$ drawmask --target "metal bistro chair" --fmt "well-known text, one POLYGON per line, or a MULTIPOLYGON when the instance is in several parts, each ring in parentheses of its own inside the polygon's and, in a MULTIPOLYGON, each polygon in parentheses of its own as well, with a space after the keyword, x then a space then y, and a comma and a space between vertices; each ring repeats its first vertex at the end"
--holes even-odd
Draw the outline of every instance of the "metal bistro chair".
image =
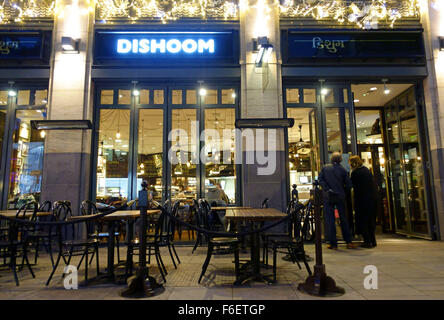
POLYGON ((268 240, 272 247, 273 255, 273 281, 276 281, 276 274, 277 252, 287 253, 293 263, 297 263, 299 269, 302 269, 299 261, 303 262, 309 275, 313 275, 307 261, 307 257, 304 248, 304 238, 302 232, 302 223, 307 207, 302 204, 291 201, 288 206, 287 212, 290 214, 287 233, 283 235, 277 235, 271 236, 268 240), (280 249, 284 250, 286 251, 278 251, 280 249))
MULTIPOLYGON (((208 224, 207 217, 202 210, 199 210, 199 204, 197 200, 193 198, 193 206, 195 209, 195 225, 201 229, 205 229, 208 224)), ((207 243, 208 239, 208 238, 206 234, 202 232, 198 231, 196 231, 196 238, 195 243, 193 247, 192 254, 196 250, 198 246, 202 245, 204 239, 207 243)))
MULTIPOLYGON (((234 253, 235 270, 236 280, 238 280, 240 272, 239 264, 239 246, 241 242, 237 237, 226 237, 208 236, 208 246, 207 255, 204 263, 202 267, 202 271, 199 278, 198 282, 199 284, 206 271, 210 262, 214 249, 218 249, 221 247, 229 247, 229 251, 219 251, 222 253, 234 253)), ((200 209, 200 216, 208 216, 211 212, 211 208, 206 200, 202 199, 198 201, 198 212, 200 209)), ((210 230, 210 225, 207 218, 206 221, 205 229, 210 230)))
MULTIPOLYGON (((162 233, 166 228, 166 220, 167 212, 164 207, 160 207, 161 212, 157 220, 154 234, 149 233, 146 241, 147 247, 147 254, 149 259, 151 255, 154 255, 156 259, 157 265, 160 272, 162 278, 165 283, 167 272, 160 253, 160 246, 162 239, 162 233), (150 253, 152 248, 154 249, 154 253, 150 253)), ((132 273, 133 265, 133 261, 132 256, 137 255, 140 248, 140 239, 136 238, 128 243, 127 256, 127 262, 125 266, 125 271, 126 279, 132 273)), ((147 261, 150 263, 150 260, 147 261)))
MULTIPOLYGON (((108 239, 110 235, 109 236, 109 232, 103 232, 103 223, 100 221, 96 221, 92 227, 91 225, 92 233, 88 234, 88 238, 97 239, 100 243, 102 239, 108 239)), ((85 216, 99 214, 98 210, 95 203, 89 200, 84 200, 81 204, 81 214, 85 216)), ((120 262, 120 243, 119 241, 120 233, 115 231, 114 238, 115 236, 117 257, 118 262, 120 262)), ((91 264, 93 260, 95 253, 93 252, 90 259, 89 264, 91 264)))
POLYGON ((54 215, 57 221, 68 223, 59 225, 56 228, 59 250, 56 262, 46 284, 48 286, 58 266, 60 259, 64 260, 66 266, 69 265, 73 256, 82 256, 77 266, 78 270, 85 258, 85 282, 88 282, 88 256, 90 253, 96 255, 96 260, 97 276, 99 276, 99 240, 88 236, 93 233, 95 221, 89 221, 83 222, 86 226, 86 237, 83 237, 82 229, 80 223, 69 223, 69 220, 72 214, 70 203, 63 201, 56 201, 53 207, 54 215))
MULTIPOLYGON (((9 221, 9 229, 7 239, 0 241, 0 253, 4 259, 9 258, 9 266, 12 271, 17 286, 19 286, 19 281, 17 275, 17 266, 16 261, 19 254, 22 254, 22 269, 25 262, 33 278, 35 277, 27 256, 27 250, 29 241, 28 236, 29 232, 35 227, 31 225, 18 223, 17 222, 9 221)), ((33 201, 25 204, 17 211, 16 218, 19 219, 30 222, 36 222, 36 215, 38 208, 38 203, 33 201)))
MULTIPOLYGON (((29 235, 30 242, 34 245, 35 255, 34 260, 34 264, 37 264, 38 259, 39 255, 40 243, 42 243, 45 250, 50 256, 52 266, 54 266, 52 251, 52 243, 56 238, 56 234, 54 226, 37 226, 29 235)), ((51 212, 52 206, 51 201, 45 201, 38 207, 38 212, 51 212)), ((36 220, 39 221, 55 221, 54 215, 52 214, 48 217, 37 217, 36 220)))
MULTIPOLYGON (((160 235, 160 239, 159 246, 168 246, 169 253, 175 269, 177 269, 176 261, 175 261, 174 257, 175 256, 179 265, 181 263, 178 255, 174 245, 174 241, 175 233, 179 224, 174 219, 167 215, 164 219, 163 224, 162 231, 160 235), (173 257, 173 252, 175 253, 173 257)), ((174 204, 171 209, 168 204, 164 207, 166 211, 179 220, 179 215, 178 210, 181 202, 177 201, 174 204)), ((150 262, 151 250, 151 246, 147 249, 149 250, 148 263, 150 262)), ((148 237, 152 237, 155 236, 151 233, 147 233, 148 237)))

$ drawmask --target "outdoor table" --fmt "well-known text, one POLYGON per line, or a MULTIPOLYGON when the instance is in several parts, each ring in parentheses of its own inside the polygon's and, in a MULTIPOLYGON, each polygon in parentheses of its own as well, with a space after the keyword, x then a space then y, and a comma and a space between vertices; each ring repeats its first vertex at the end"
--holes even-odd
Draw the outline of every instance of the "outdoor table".
MULTIPOLYGON (((114 272, 114 260, 115 238, 114 236, 115 232, 115 222, 124 220, 129 222, 128 235, 128 241, 132 241, 133 229, 133 224, 136 219, 140 217, 140 210, 120 210, 122 211, 117 211, 105 216, 101 217, 100 220, 108 222, 108 234, 110 235, 108 239, 108 253, 107 272, 105 276, 108 280, 114 281, 115 277, 114 272)), ((74 216, 69 219, 71 220, 83 219, 86 218, 93 217, 96 215, 84 215, 80 216, 74 216)), ((147 210, 147 215, 151 215, 156 214, 162 212, 156 208, 152 210, 147 210)))
POLYGON ((217 211, 221 210, 236 209, 251 209, 251 207, 241 207, 243 206, 238 207, 232 206, 234 207, 226 206, 215 207, 217 206, 213 207, 211 207, 211 210, 217 211))
MULTIPOLYGON (((1 210, 0 213, 0 215, 10 218, 15 218, 17 214, 18 210, 1 210)), ((48 216, 52 214, 52 212, 39 212, 39 210, 36 214, 37 218, 38 217, 48 216)), ((28 218, 32 216, 33 212, 34 211, 27 211, 25 215, 24 215, 21 213, 19 217, 20 218, 28 218)))
MULTIPOLYGON (((258 223, 268 221, 275 221, 287 217, 287 214, 273 208, 263 208, 259 209, 249 208, 243 208, 239 209, 227 209, 225 218, 233 222, 248 222, 251 226, 251 230, 257 230, 258 226, 258 223)), ((235 285, 242 284, 244 281, 249 280, 265 281, 271 283, 272 281, 260 273, 260 269, 261 265, 260 260, 260 236, 259 231, 251 235, 251 253, 250 270, 239 278, 235 283, 235 285)))

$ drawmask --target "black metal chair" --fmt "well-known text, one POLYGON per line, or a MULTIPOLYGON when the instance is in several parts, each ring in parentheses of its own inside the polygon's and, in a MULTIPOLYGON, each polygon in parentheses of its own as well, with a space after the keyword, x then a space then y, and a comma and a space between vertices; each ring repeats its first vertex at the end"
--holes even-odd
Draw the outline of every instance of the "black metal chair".
MULTIPOLYGON (((33 278, 35 278, 35 276, 28 259, 27 252, 29 241, 28 234, 33 231, 34 226, 32 225, 9 221, 9 230, 6 239, 0 240, 0 254, 5 260, 9 257, 9 267, 12 271, 17 286, 19 286, 19 282, 17 274, 17 258, 21 253, 22 257, 22 262, 21 267, 23 268, 25 262, 33 278)), ((33 201, 25 204, 17 211, 16 218, 29 222, 36 222, 36 215, 38 208, 38 203, 33 201)))
MULTIPOLYGON (((202 229, 205 229, 208 224, 207 217, 202 210, 199 210, 199 204, 197 200, 193 199, 193 206, 195 209, 194 221, 196 226, 202 229)), ((206 243, 208 241, 207 236, 204 232, 196 231, 196 238, 195 243, 193 247, 192 254, 196 250, 198 246, 202 245, 204 241, 204 239, 206 243)))
MULTIPOLYGON (((37 264, 39 255, 40 243, 42 244, 46 252, 50 255, 50 259, 53 267, 54 264, 52 252, 52 243, 56 238, 55 228, 51 226, 36 226, 36 228, 31 232, 28 237, 33 246, 35 251, 34 264, 37 264)), ((38 212, 51 212, 52 206, 51 201, 45 201, 38 207, 38 212)), ((52 213, 49 217, 37 217, 36 220, 39 221, 45 221, 47 222, 56 221, 52 213)))
MULTIPOLYGON (((204 263, 202 267, 202 271, 199 278, 198 283, 200 283, 207 269, 211 259, 211 257, 215 249, 219 249, 222 247, 228 247, 229 249, 224 251, 219 250, 220 253, 233 253, 234 255, 236 281, 239 277, 239 246, 241 242, 237 237, 226 237, 208 236, 208 246, 207 255, 204 263)), ((211 208, 206 200, 202 199, 198 201, 198 211, 200 211, 199 215, 204 217, 203 222, 207 224, 203 227, 209 231, 211 228, 210 224, 208 223, 208 219, 204 219, 211 214, 211 208)))
MULTIPOLYGON (((104 239, 108 239, 110 235, 109 236, 109 232, 103 232, 103 223, 100 221, 96 221, 92 228, 92 233, 88 234, 88 238, 97 239, 100 243, 104 239)), ((89 200, 84 200, 81 204, 81 214, 85 216, 99 214, 98 210, 95 203, 89 200)), ((120 263, 120 243, 119 239, 120 235, 120 232, 115 232, 114 237, 115 237, 116 245, 117 259, 120 263)), ((89 265, 92 263, 94 256, 94 252, 90 259, 89 265)))
POLYGON ((82 256, 77 266, 78 270, 85 259, 85 282, 88 282, 88 254, 96 254, 96 260, 97 276, 99 276, 99 239, 88 236, 93 233, 95 221, 89 221, 78 223, 69 222, 70 217, 72 217, 72 210, 69 202, 65 201, 58 201, 54 203, 53 212, 56 221, 66 222, 67 223, 56 226, 56 230, 59 250, 57 259, 52 271, 46 283, 48 286, 58 266, 60 259, 64 260, 66 266, 69 265, 73 256, 82 256), (83 234, 81 224, 86 225, 86 238, 83 234))
POLYGON ((307 257, 305 253, 304 244, 304 238, 302 232, 302 222, 304 218, 307 207, 299 203, 292 201, 288 204, 287 212, 290 216, 289 218, 288 229, 286 233, 281 235, 274 234, 269 237, 268 241, 272 248, 273 256, 273 280, 276 281, 277 257, 277 252, 287 253, 293 263, 296 263, 300 269, 302 269, 299 261, 303 262, 310 276, 312 273, 307 261, 307 257))
MULTIPOLYGON (((166 216, 162 222, 163 223, 162 230, 160 237, 159 246, 162 247, 167 246, 172 261, 175 269, 177 269, 176 261, 175 261, 174 257, 175 256, 179 265, 181 263, 178 255, 174 245, 174 239, 176 230, 178 230, 179 223, 177 223, 170 215, 175 217, 175 218, 180 219, 178 211, 179 210, 180 202, 178 201, 171 207, 169 201, 166 201, 164 207, 166 211, 170 214, 166 216), (173 257, 173 252, 175 253, 173 257)), ((148 248, 148 263, 150 263, 151 251, 151 245, 148 248)), ((147 233, 148 238, 154 237, 154 234, 150 232, 147 233)))
MULTIPOLYGON (((147 243, 146 241, 147 249, 148 263, 150 263, 150 256, 153 255, 155 256, 158 268, 162 277, 163 281, 166 282, 167 271, 163 262, 160 252, 160 248, 163 236, 164 230, 167 230, 167 212, 165 207, 160 207, 161 212, 157 220, 154 233, 147 232, 149 229, 146 230, 147 234, 147 243), (154 253, 151 252, 153 248, 154 253)), ((125 274, 127 278, 132 273, 133 265, 133 261, 132 256, 139 254, 140 244, 140 239, 136 238, 128 243, 127 254, 127 261, 125 267, 125 274)))

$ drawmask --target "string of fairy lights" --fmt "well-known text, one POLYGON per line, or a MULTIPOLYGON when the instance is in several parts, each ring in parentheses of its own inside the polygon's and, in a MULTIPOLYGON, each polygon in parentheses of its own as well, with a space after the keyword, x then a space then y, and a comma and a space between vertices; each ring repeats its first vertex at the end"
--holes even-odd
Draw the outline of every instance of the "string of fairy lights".
MULTIPOLYGON (((96 10, 96 19, 98 23, 112 23, 116 21, 128 20, 133 22, 149 20, 160 21, 164 23, 180 19, 215 20, 239 20, 241 12, 249 9, 262 10, 268 14, 273 6, 277 6, 281 19, 311 19, 317 21, 335 21, 336 23, 350 25, 365 29, 376 28, 381 22, 393 27, 396 21, 408 18, 418 19, 420 14, 419 0, 280 0, 270 1, 260 0, 254 1, 240 0, 91 0, 86 3, 91 11, 96 10)), ((0 0, 0 23, 17 23, 27 20, 50 19, 62 14, 63 10, 59 10, 61 0, 0 0)))

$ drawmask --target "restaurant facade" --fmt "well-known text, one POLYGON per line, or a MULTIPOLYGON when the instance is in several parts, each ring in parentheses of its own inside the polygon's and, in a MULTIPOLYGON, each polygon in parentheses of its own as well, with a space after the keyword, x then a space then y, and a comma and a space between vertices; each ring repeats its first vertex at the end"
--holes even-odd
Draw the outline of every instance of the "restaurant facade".
POLYGON ((443 156, 442 113, 443 79, 439 71, 444 58, 438 36, 444 36, 444 6, 438 1, 395 0, 391 1, 273 1, 260 0, 242 1, 104 1, 61 1, 22 1, 16 4, 3 3, 0 36, 0 116, 2 208, 16 208, 25 200, 70 200, 75 210, 85 198, 107 203, 127 199, 136 199, 142 180, 147 180, 155 200, 189 200, 205 197, 215 185, 224 190, 228 203, 256 207, 267 197, 272 207, 284 210, 296 183, 300 199, 307 199, 320 170, 336 150, 343 154, 343 165, 348 169, 347 158, 358 153, 373 173, 378 189, 378 223, 382 231, 440 240, 444 231, 443 156), (236 129, 236 119, 255 119, 294 118, 294 127, 265 130, 266 145, 259 145, 259 131, 253 131, 253 141, 243 137, 245 132, 236 129), (36 130, 30 121, 43 120, 91 120, 92 130, 36 130), (241 154, 245 160, 258 149, 275 164, 271 174, 261 174, 260 170, 266 163, 257 157, 250 163, 236 161, 241 154), (202 154, 210 161, 201 161, 202 154), (178 161, 170 161, 172 154, 178 161))

